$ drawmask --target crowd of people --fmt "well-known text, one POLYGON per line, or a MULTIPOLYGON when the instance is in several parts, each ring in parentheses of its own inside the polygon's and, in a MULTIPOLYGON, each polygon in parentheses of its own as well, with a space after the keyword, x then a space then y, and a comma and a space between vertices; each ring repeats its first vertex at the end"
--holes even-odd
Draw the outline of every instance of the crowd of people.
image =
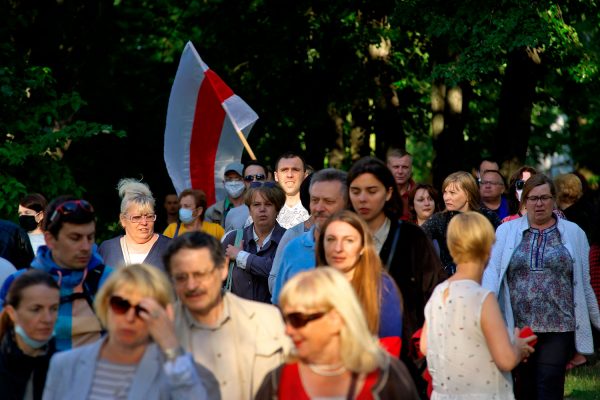
POLYGON ((158 218, 156 201, 147 183, 125 177, 116 185, 121 202, 118 220, 124 233, 97 245, 95 208, 84 199, 63 195, 49 202, 39 193, 28 194, 19 204, 19 225, 0 220, 0 393, 6 399, 376 399, 562 399, 567 370, 587 362, 600 343, 600 254, 598 198, 576 174, 560 175, 554 180, 526 165, 517 170, 507 179, 497 163, 486 159, 473 172, 457 171, 446 177, 440 189, 412 180, 412 156, 402 149, 389 149, 385 161, 372 157, 361 157, 347 171, 331 168, 313 171, 299 153, 285 153, 276 160, 273 171, 258 161, 227 164, 222 177, 226 198, 209 205, 203 191, 193 187, 164 197, 165 219, 158 218))

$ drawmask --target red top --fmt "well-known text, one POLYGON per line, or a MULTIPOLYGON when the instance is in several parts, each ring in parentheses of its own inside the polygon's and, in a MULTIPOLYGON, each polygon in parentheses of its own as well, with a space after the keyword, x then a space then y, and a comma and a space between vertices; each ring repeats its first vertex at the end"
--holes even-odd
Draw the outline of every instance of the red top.
MULTIPOLYGON (((300 377, 298 363, 294 363, 292 364, 287 364, 282 368, 280 382, 278 392, 279 399, 284 400, 290 399, 297 400, 309 400, 310 398, 307 394, 302 384, 300 377)), ((358 400, 370 400, 374 398, 371 391, 377 381, 379 374, 379 369, 377 369, 367 375, 363 384, 362 388, 357 388, 356 392, 359 394, 355 397, 358 400)))

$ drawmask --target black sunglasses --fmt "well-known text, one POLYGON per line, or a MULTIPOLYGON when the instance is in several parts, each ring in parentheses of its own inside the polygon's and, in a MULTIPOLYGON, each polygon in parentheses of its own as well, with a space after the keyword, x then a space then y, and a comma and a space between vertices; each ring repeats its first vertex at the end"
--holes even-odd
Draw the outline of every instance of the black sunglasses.
POLYGON ((262 181, 266 179, 266 176, 263 174, 257 174, 253 175, 246 175, 244 178, 244 180, 248 182, 255 181, 262 181))
POLYGON ((517 179, 515 183, 515 186, 517 190, 522 190, 524 186, 525 182, 525 181, 521 179, 517 179))
POLYGON ((55 222, 59 216, 71 214, 76 212, 80 210, 89 213, 94 213, 94 209, 92 205, 87 201, 82 199, 80 200, 69 200, 62 203, 57 206, 52 215, 50 219, 50 223, 55 222))
POLYGON ((132 306, 135 310, 136 316, 140 317, 140 313, 143 311, 147 313, 149 312, 144 308, 138 304, 134 306, 127 300, 119 296, 111 296, 109 300, 109 304, 112 310, 115 314, 122 315, 127 313, 132 306))
POLYGON ((258 182, 260 181, 255 181, 250 184, 250 188, 254 188, 263 187, 272 188, 277 186, 279 185, 275 182, 271 181, 258 182))
POLYGON ((299 312, 292 312, 294 313, 284 314, 283 317, 285 324, 290 324, 293 328, 298 329, 306 326, 310 322, 321 318, 328 312, 319 312, 310 314, 306 314, 299 312))

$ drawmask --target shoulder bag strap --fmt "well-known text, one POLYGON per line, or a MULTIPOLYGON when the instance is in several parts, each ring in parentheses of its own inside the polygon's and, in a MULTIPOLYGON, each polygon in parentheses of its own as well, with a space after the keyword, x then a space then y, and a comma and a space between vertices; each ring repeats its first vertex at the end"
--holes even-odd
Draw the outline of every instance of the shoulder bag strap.
POLYGON ((384 267, 389 272, 395 253, 401 229, 402 224, 402 220, 398 220, 398 225, 394 233, 394 235, 388 256, 387 261, 384 267))
POLYGON ((177 223, 175 232, 173 238, 179 237, 178 236, 179 231, 180 229, 181 223, 179 220, 177 223))

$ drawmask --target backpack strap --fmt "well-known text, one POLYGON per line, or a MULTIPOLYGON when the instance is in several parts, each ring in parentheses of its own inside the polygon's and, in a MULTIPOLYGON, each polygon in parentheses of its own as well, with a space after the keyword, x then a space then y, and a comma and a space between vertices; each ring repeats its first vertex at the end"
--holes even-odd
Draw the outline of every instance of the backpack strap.
POLYGON ((178 234, 181 226, 181 222, 179 220, 177 223, 175 232, 173 238, 179 237, 178 236, 178 234))
POLYGON ((84 280, 82 287, 82 292, 75 292, 60 298, 60 303, 72 302, 77 299, 85 299, 91 308, 94 309, 93 305, 94 297, 97 292, 100 280, 103 274, 106 267, 104 264, 101 264, 96 267, 88 272, 84 280))
MULTIPOLYGON (((224 286, 224 290, 229 292, 231 291, 232 283, 232 278, 233 270, 235 266, 235 260, 231 261, 230 260, 227 279, 224 286)), ((236 229, 236 234, 234 242, 234 247, 239 247, 241 243, 243 236, 243 229, 236 229)))

